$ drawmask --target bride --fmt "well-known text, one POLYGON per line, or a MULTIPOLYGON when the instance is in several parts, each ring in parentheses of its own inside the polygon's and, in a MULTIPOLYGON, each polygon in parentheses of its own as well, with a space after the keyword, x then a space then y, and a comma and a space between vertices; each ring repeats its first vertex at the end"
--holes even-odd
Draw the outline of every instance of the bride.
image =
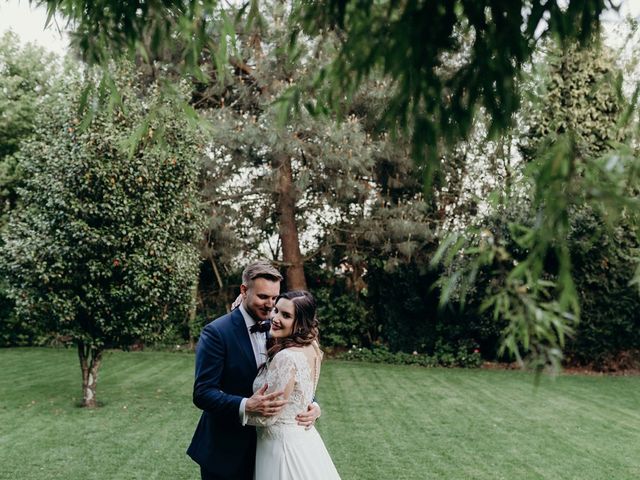
POLYGON ((277 300, 271 325, 270 335, 276 341, 269 350, 267 362, 260 370, 253 384, 254 392, 267 385, 267 393, 284 390, 284 398, 289 401, 278 415, 270 417, 248 414, 247 423, 257 427, 257 445, 254 480, 331 480, 340 478, 319 434, 314 426, 308 429, 297 424, 296 414, 305 410, 313 400, 318 381, 322 356, 317 340, 318 334, 315 299, 308 291, 292 291, 280 295, 277 300))

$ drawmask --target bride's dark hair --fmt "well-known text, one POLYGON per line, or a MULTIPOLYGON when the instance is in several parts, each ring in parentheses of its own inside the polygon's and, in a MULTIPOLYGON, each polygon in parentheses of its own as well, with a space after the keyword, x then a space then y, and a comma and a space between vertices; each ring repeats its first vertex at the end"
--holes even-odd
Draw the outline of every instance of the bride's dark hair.
POLYGON ((277 297, 276 302, 281 299, 286 299, 291 301, 294 305, 294 321, 291 335, 287 337, 275 340, 274 344, 268 349, 268 359, 270 360, 280 351, 286 348, 307 346, 318 339, 318 322, 316 316, 316 302, 312 294, 307 291, 301 290, 285 292, 277 297))

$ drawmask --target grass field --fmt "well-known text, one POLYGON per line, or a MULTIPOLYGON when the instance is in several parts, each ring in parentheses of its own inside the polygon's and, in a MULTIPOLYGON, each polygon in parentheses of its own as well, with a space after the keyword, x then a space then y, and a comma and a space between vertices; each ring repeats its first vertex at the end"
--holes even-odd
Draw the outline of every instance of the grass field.
MULTIPOLYGON (((562 376, 556 379, 543 378, 537 389, 530 374, 514 371, 431 369, 326 361, 318 394, 324 412, 318 426, 343 479, 640 479, 640 377, 562 376)), ((74 350, 31 349, 0 349, 0 478, 15 480, 44 479, 199 479, 197 467, 184 454, 200 413, 190 402, 194 355, 152 352, 136 353, 111 352, 106 355, 98 385, 98 395, 104 405, 95 412, 78 408, 80 374, 74 350)))

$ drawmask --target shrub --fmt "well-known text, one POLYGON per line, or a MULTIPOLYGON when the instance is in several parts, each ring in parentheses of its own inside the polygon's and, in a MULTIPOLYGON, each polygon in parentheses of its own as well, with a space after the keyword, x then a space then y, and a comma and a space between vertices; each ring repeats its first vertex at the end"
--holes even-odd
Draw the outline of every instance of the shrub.
POLYGON ((392 270, 387 270, 373 263, 366 276, 368 284, 367 304, 375 320, 380 342, 388 345, 392 351, 406 351, 431 352, 436 355, 440 352, 454 355, 461 345, 473 345, 472 349, 481 348, 486 358, 493 358, 499 340, 501 324, 488 316, 479 315, 471 308, 464 310, 454 303, 443 309, 438 308, 440 291, 434 286, 441 272, 422 269, 416 264, 399 265, 392 270))
POLYGON ((364 305, 354 295, 347 292, 334 296, 331 288, 318 288, 314 292, 318 305, 318 316, 320 324, 321 340, 323 346, 344 347, 354 344, 362 344, 363 339, 366 335, 368 312, 364 305))
POLYGON ((581 320, 572 339, 568 342, 567 353, 569 360, 579 364, 591 364, 600 369, 608 368, 607 364, 620 363, 615 360, 622 353, 640 349, 640 297, 636 288, 630 285, 640 245, 634 231, 622 215, 615 228, 608 228, 595 212, 583 209, 576 213, 571 232, 570 243, 576 281, 581 303, 581 320))
POLYGON ((349 350, 338 355, 337 358, 345 360, 392 364, 415 365, 426 367, 434 367, 438 366, 449 367, 476 368, 482 364, 482 358, 477 348, 470 351, 461 345, 456 351, 450 351, 446 348, 439 350, 432 355, 416 353, 392 352, 385 346, 378 345, 371 348, 353 347, 349 350))
MULTIPOLYGON (((95 406, 95 384, 103 350, 107 348, 126 348, 136 342, 153 341, 161 337, 168 326, 183 321, 192 307, 198 263, 195 241, 200 230, 197 185, 198 162, 201 143, 198 132, 181 115, 178 100, 162 98, 157 87, 140 85, 132 65, 117 67, 114 79, 122 96, 122 104, 87 115, 88 125, 81 125, 78 116, 78 103, 82 93, 82 82, 69 75, 55 103, 41 113, 34 137, 24 144, 19 153, 20 162, 28 176, 21 194, 21 206, 12 212, 3 237, 3 268, 19 318, 38 323, 43 329, 72 339, 78 347, 83 375, 84 405, 95 406)), ((105 89, 89 81, 89 88, 105 89)))

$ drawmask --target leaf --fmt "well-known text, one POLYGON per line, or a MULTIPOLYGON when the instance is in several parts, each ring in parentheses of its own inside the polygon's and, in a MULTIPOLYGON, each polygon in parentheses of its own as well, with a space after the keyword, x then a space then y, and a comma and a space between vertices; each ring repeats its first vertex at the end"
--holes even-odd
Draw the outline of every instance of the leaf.
POLYGON ((287 124, 291 118, 293 113, 298 111, 301 94, 300 88, 296 85, 288 87, 282 95, 274 101, 272 105, 276 106, 277 110, 277 125, 281 128, 287 124))
POLYGON ((444 240, 440 242, 436 251, 433 255, 430 262, 430 266, 433 268, 437 267, 441 262, 444 256, 453 244, 458 244, 460 239, 459 235, 454 233, 446 236, 444 240))
POLYGON ((46 8, 47 12, 47 15, 45 23, 43 30, 47 30, 47 29, 50 25, 55 15, 57 5, 54 3, 48 3, 46 8))
POLYGON ((461 272, 456 270, 446 281, 440 295, 439 304, 441 308, 447 305, 449 301, 451 295, 455 289, 461 276, 461 272))

